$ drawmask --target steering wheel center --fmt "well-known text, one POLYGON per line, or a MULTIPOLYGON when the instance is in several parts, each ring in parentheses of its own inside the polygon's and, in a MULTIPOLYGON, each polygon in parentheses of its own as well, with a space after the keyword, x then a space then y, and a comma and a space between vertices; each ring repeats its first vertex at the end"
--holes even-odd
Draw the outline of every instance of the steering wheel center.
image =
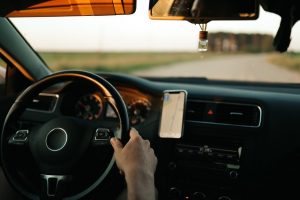
POLYGON ((53 151, 59 151, 63 149, 66 145, 68 140, 68 136, 66 131, 64 129, 60 128, 53 128, 47 135, 45 141, 46 145, 48 150, 53 151))

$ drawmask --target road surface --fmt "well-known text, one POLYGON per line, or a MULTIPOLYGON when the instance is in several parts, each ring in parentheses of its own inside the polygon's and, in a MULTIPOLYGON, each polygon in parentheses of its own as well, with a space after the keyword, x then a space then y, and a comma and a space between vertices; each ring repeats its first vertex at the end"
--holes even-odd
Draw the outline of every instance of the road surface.
POLYGON ((212 58, 205 58, 201 60, 186 62, 178 63, 166 66, 163 66, 146 70, 137 71, 133 74, 141 76, 159 76, 164 77, 168 76, 193 77, 206 77, 210 79, 227 80, 250 81, 275 82, 300 83, 300 73, 294 72, 273 64, 269 63, 267 59, 267 55, 245 54, 247 55, 237 55, 223 56, 212 58))

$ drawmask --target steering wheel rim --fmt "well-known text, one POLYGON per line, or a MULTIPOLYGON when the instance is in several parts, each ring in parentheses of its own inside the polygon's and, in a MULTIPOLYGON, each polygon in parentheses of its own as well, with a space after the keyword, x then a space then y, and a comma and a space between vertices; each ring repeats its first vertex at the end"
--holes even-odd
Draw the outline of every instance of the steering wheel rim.
MULTIPOLYGON (((13 174, 13 170, 10 169, 8 147, 9 146, 8 141, 11 136, 8 130, 10 125, 13 120, 18 119, 17 116, 25 110, 31 100, 41 92, 50 86, 68 81, 81 81, 83 80, 97 87, 105 96, 110 98, 110 103, 115 107, 116 113, 120 122, 120 135, 114 135, 120 138, 125 143, 128 139, 128 135, 130 127, 128 115, 126 105, 118 91, 107 81, 103 78, 95 74, 87 72, 79 71, 62 71, 64 72, 59 72, 46 77, 35 83, 29 87, 19 95, 15 102, 10 109, 5 119, 2 131, 1 140, 0 150, 3 170, 8 180, 14 188, 24 196, 30 199, 40 199, 39 195, 34 194, 31 192, 26 190, 13 174)), ((113 155, 108 165, 104 172, 94 183, 84 190, 74 195, 67 197, 62 198, 64 199, 80 199, 88 194, 101 184, 111 170, 115 162, 113 155)))

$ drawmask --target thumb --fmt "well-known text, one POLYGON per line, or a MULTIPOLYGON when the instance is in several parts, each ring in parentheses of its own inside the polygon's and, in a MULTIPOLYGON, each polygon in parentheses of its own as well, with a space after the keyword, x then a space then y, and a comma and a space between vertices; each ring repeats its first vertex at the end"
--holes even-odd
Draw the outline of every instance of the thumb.
POLYGON ((110 142, 116 154, 118 154, 123 148, 123 144, 118 140, 120 139, 115 138, 111 138, 110 142))

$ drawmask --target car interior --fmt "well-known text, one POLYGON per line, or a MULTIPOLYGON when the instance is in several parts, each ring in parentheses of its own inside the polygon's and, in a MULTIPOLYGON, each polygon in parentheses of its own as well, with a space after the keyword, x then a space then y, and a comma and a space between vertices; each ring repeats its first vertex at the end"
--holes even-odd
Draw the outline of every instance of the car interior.
MULTIPOLYGON (((141 76, 111 71, 67 70, 53 71, 47 62, 33 47, 13 22, 13 18, 57 16, 79 16, 77 19, 92 15, 102 17, 108 15, 130 15, 136 11, 139 1, 132 0, 48 1, 44 0, 14 1, 5 0, 0 2, 0 114, 1 140, 0 144, 1 158, 0 189, 1 199, 117 199, 127 186, 116 165, 109 139, 116 136, 125 144, 129 137, 129 129, 134 126, 140 133, 142 137, 150 141, 158 160, 155 176, 155 184, 158 194, 158 199, 168 200, 235 200, 270 199, 295 199, 299 196, 300 178, 300 138, 298 121, 300 116, 300 83, 252 82, 191 77, 151 76, 141 76)), ((168 1, 160 0, 150 0, 148 14, 151 20, 170 20, 165 23, 172 23, 177 20, 204 25, 216 20, 232 20, 247 21, 259 18, 259 7, 282 17, 273 41, 273 48, 279 52, 286 52, 290 44, 293 27, 300 18, 300 3, 294 0, 276 1, 264 0, 226 1, 230 6, 216 0, 210 5, 201 7, 201 0, 168 1), (202 15, 202 8, 206 9, 207 16, 202 15)))

